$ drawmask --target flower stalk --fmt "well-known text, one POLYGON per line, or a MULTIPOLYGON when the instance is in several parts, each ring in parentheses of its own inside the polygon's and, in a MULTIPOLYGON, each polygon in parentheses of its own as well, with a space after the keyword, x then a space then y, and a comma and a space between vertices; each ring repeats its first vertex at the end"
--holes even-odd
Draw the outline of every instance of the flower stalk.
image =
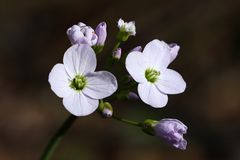
POLYGON ((119 47, 121 43, 121 41, 117 41, 112 51, 115 51, 118 47, 119 49, 119 47))
MULTIPOLYGON (((106 63, 104 68, 106 69, 110 69, 118 60, 112 56, 109 58, 108 59, 106 63)), ((116 51, 119 47, 121 45, 121 41, 117 41, 112 51, 112 53, 116 51)))
POLYGON ((77 117, 71 114, 64 122, 62 125, 57 131, 49 142, 44 151, 41 157, 41 160, 50 160, 50 159, 52 156, 58 145, 61 141, 66 132, 67 132, 72 125, 75 121, 77 118, 77 117))
POLYGON ((116 120, 120 121, 127 124, 135 126, 142 127, 143 124, 140 122, 138 122, 130 120, 123 118, 113 115, 112 114, 112 118, 116 120))

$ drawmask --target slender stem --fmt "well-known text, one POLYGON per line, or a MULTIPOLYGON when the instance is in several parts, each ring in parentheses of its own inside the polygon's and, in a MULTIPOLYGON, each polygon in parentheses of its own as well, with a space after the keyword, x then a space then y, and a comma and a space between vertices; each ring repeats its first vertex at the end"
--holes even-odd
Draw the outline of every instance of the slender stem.
MULTIPOLYGON (((108 58, 108 59, 105 65, 104 69, 109 69, 113 66, 116 61, 116 59, 114 59, 112 55, 108 58)), ((112 53, 117 50, 118 46, 119 47, 121 43, 121 41, 117 41, 112 51, 112 53)))
POLYGON ((41 157, 41 160, 49 160, 54 152, 58 145, 62 139, 64 135, 69 129, 73 123, 77 118, 76 116, 72 115, 70 115, 64 122, 61 127, 60 127, 52 138, 49 142, 43 153, 41 157))
POLYGON ((112 51, 114 51, 120 46, 121 42, 122 41, 117 41, 117 42, 112 51))
POLYGON ((123 118, 118 117, 114 115, 111 117, 114 119, 122 122, 128 124, 135 126, 142 127, 142 123, 138 122, 137 122, 123 118))

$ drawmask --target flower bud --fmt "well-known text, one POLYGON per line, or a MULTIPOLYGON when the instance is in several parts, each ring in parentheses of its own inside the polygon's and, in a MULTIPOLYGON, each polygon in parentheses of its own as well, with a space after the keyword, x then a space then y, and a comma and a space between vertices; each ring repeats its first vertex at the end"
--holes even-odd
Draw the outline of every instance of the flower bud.
POLYGON ((159 121, 152 120, 148 119, 149 120, 145 120, 143 124, 143 131, 148 134, 153 135, 160 137, 170 144, 176 148, 183 150, 185 150, 187 145, 187 141, 183 138, 183 134, 186 134, 187 132, 187 126, 186 126, 180 121, 176 119, 163 119, 159 121))
POLYGON ((95 45, 97 43, 98 37, 95 33, 93 29, 89 26, 87 26, 83 23, 79 22, 81 23, 78 23, 78 25, 74 25, 67 30, 67 34, 72 44, 89 44, 91 46, 95 45))
POLYGON ((126 22, 125 22, 120 18, 118 22, 118 27, 120 30, 117 36, 117 39, 120 41, 128 41, 126 40, 130 37, 128 36, 135 36, 136 34, 136 30, 135 23, 134 21, 126 22))
POLYGON ((118 48, 114 51, 113 52, 112 57, 115 59, 119 60, 121 57, 121 48, 118 48))
POLYGON ((142 51, 142 47, 140 46, 138 46, 134 48, 129 52, 137 51, 140 52, 142 51))
POLYGON ((135 93, 133 92, 129 92, 127 96, 128 99, 131 100, 135 101, 139 99, 139 96, 135 93))
POLYGON ((103 112, 102 113, 103 117, 107 117, 107 118, 111 117, 113 113, 112 110, 108 109, 109 108, 104 108, 103 112))
POLYGON ((67 30, 67 34, 69 39, 72 44, 76 44, 79 39, 83 37, 83 33, 81 31, 79 26, 78 25, 74 25, 67 30))
POLYGON ((104 46, 105 41, 107 36, 106 26, 107 28, 107 26, 105 22, 100 22, 102 23, 99 23, 95 30, 95 32, 98 37, 98 39, 96 45, 100 46, 104 46))
POLYGON ((108 118, 112 116, 113 114, 113 110, 112 105, 108 102, 100 102, 98 109, 101 114, 104 118, 108 118))

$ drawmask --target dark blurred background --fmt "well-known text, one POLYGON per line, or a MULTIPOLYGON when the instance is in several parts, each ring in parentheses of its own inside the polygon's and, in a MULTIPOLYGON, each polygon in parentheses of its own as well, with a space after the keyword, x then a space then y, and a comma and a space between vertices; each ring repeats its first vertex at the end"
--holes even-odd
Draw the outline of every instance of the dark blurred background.
POLYGON ((178 95, 170 96, 167 107, 160 109, 154 109, 141 102, 117 101, 112 102, 116 114, 138 121, 148 118, 159 119, 167 117, 178 118, 190 128, 186 137, 188 141, 187 151, 180 151, 173 148, 163 142, 158 138, 146 135, 137 128, 109 119, 103 119, 96 113, 89 116, 79 118, 69 131, 56 151, 53 160, 77 160, 81 159, 92 160, 192 160, 240 160, 240 52, 240 0, 183 1, 175 0, 161 0, 133 1, 127 0, 115 1, 99 0, 58 1, 42 0, 34 1, 20 0, 0 0, 0 89, 0 160, 38 160, 46 144, 55 131, 70 114, 63 108, 61 100, 50 89, 48 82, 48 75, 53 65, 62 61, 63 54, 70 44, 66 34, 67 28, 80 21, 84 22, 94 28, 100 21, 106 21, 108 25, 108 36, 104 53, 98 56, 98 70, 102 69, 102 67, 110 53, 118 29, 116 25, 118 19, 122 17, 125 21, 136 20, 137 35, 129 39, 128 43, 123 44, 123 49, 126 51, 138 45, 144 45, 155 38, 163 40, 169 43, 174 42, 180 45, 181 49, 178 58, 172 63, 170 67, 182 74, 187 83, 187 89, 185 93, 178 95))

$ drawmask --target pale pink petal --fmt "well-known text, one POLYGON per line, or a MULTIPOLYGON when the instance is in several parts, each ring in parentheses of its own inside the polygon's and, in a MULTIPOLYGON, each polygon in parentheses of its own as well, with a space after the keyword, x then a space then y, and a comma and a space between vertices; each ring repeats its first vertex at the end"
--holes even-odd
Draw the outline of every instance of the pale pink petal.
POLYGON ((59 97, 65 97, 72 93, 73 90, 69 87, 70 83, 70 78, 66 72, 65 68, 63 64, 56 64, 52 69, 49 75, 48 80, 51 86, 51 88, 55 94, 59 97))
POLYGON ((168 101, 168 96, 165 94, 161 93, 158 89, 154 84, 150 83, 146 82, 148 83, 142 83, 138 85, 138 92, 140 97, 142 101, 151 106, 155 108, 160 108, 165 107, 168 101))
POLYGON ((145 47, 143 51, 145 58, 147 58, 149 63, 148 64, 149 67, 154 69, 158 71, 162 71, 166 69, 170 62, 170 50, 169 45, 164 42, 156 39, 148 43, 145 47))
POLYGON ((112 73, 105 71, 100 71, 98 72, 91 72, 86 75, 87 80, 87 84, 85 88, 83 89, 83 93, 87 95, 92 98, 97 99, 102 99, 111 95, 116 91, 118 86, 117 81, 115 77, 112 73))
POLYGON ((91 47, 89 45, 85 44, 77 44, 72 46, 65 52, 63 62, 67 72, 68 73, 70 77, 74 78, 77 74, 84 75, 89 72, 95 71, 97 62, 96 61, 96 57, 95 53, 91 47))
POLYGON ((144 55, 140 52, 136 51, 132 51, 134 52, 129 53, 126 59, 126 68, 129 73, 136 82, 145 82, 147 81, 145 77, 145 71, 148 67, 148 61, 144 55))
POLYGON ((63 98, 63 104, 66 109, 72 114, 76 116, 84 116, 88 115, 92 113, 98 108, 98 104, 99 104, 98 100, 90 98, 82 93, 83 92, 79 92, 75 91, 75 92, 68 96, 63 98))
POLYGON ((169 94, 176 94, 184 92, 185 88, 186 88, 186 84, 181 75, 177 72, 173 70, 169 69, 168 68, 165 72, 161 73, 157 82, 156 83, 158 89, 164 93, 169 94))
POLYGON ((177 57, 178 53, 178 52, 180 48, 177 44, 173 43, 171 44, 169 44, 170 50, 170 63, 177 57))

